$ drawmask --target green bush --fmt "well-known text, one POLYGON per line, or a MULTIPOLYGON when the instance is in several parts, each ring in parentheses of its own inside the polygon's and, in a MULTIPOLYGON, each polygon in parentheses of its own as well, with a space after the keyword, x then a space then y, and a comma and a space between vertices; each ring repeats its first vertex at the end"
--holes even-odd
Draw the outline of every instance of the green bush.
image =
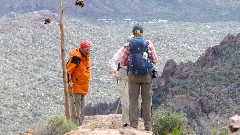
POLYGON ((66 122, 65 119, 65 117, 61 115, 60 116, 58 115, 53 115, 55 116, 51 116, 46 118, 48 123, 49 129, 48 127, 48 132, 52 135, 60 135, 71 131, 72 130, 77 128, 77 125, 71 121, 66 122))
POLYGON ((211 132, 213 135, 228 135, 228 131, 224 129, 219 129, 221 130, 216 129, 212 129, 211 132))
POLYGON ((74 123, 71 121, 66 121, 64 116, 62 115, 54 115, 50 116, 44 116, 42 120, 41 120, 30 129, 26 130, 28 131, 26 132, 31 131, 31 133, 33 129, 33 135, 62 135, 73 130, 77 129, 78 126, 74 123))
POLYGON ((186 116, 184 114, 167 111, 163 111, 157 110, 153 115, 152 127, 153 135, 170 135, 168 134, 177 135, 184 135, 184 132, 187 127, 188 120, 186 116))

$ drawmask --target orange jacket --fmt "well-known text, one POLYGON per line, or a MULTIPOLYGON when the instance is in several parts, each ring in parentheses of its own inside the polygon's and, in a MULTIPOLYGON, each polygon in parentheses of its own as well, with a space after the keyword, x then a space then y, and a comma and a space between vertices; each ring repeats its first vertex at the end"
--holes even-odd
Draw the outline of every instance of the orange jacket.
MULTIPOLYGON (((90 53, 87 57, 83 57, 81 53, 80 53, 78 48, 76 48, 71 51, 69 60, 66 66, 67 73, 72 75, 71 77, 73 85, 73 93, 77 93, 79 94, 86 95, 88 92, 90 80, 90 53), (76 59, 74 60, 72 59, 77 58, 75 57, 80 58, 80 65, 76 64, 76 59)), ((69 88, 68 90, 69 94, 72 94, 72 89, 69 88)))

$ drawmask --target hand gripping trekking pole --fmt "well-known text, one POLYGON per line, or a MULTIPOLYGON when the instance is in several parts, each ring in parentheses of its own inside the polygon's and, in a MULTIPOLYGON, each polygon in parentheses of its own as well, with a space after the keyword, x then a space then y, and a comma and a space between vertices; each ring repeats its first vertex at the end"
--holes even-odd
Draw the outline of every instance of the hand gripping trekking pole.
MULTIPOLYGON (((78 125, 79 125, 79 122, 77 112, 76 104, 74 94, 73 87, 73 85, 71 89, 72 91, 72 98, 74 107, 76 120, 78 125)), ((70 80, 69 82, 72 86, 73 82, 72 84, 71 73, 69 76, 69 80, 70 80)))
MULTIPOLYGON (((128 77, 127 75, 126 81, 122 90, 119 97, 119 101, 117 107, 115 114, 117 114, 117 113, 121 100, 123 94, 127 83, 128 81, 128 77)), ((118 84, 118 81, 117 82, 118 84)))

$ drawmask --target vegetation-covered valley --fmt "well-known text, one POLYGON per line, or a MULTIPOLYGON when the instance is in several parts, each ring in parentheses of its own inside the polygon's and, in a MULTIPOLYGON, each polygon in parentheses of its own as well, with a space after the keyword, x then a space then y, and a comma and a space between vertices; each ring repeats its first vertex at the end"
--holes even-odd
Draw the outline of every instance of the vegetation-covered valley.
MULTIPOLYGON (((0 42, 1 46, 0 51, 0 59, 1 63, 0 70, 1 74, 0 79, 1 92, 0 97, 0 134, 16 134, 24 130, 34 123, 38 122, 44 115, 64 114, 63 97, 62 71, 61 67, 59 31, 57 14, 46 11, 38 11, 21 14, 11 13, 0 18, 0 42), (51 16, 53 22, 49 25, 44 25, 44 19, 51 16)), ((228 33, 237 34, 240 30, 239 22, 217 22, 207 23, 185 22, 173 22, 173 21, 157 23, 138 22, 110 23, 93 23, 71 18, 66 16, 64 19, 65 29, 65 35, 66 55, 72 49, 79 46, 79 42, 83 39, 88 39, 92 43, 91 60, 91 68, 92 74, 91 79, 90 92, 87 98, 87 104, 94 105, 101 102, 113 102, 118 98, 118 94, 115 89, 115 83, 110 70, 107 65, 114 53, 120 46, 126 42, 126 38, 130 35, 132 26, 136 23, 143 24, 145 37, 153 42, 158 55, 159 61, 157 65, 159 73, 162 73, 166 62, 171 58, 177 63, 190 61, 195 63, 208 47, 217 46, 228 33)), ((191 70, 195 74, 191 77, 195 77, 199 80, 211 80, 212 87, 215 86, 222 87, 217 84, 218 81, 229 83, 238 81, 237 73, 239 73, 237 63, 228 68, 236 67, 230 72, 219 72, 227 69, 219 67, 215 67, 208 69, 206 73, 209 78, 204 78, 205 72, 197 70, 191 70), (224 78, 230 74, 231 78, 224 78), (220 69, 218 74, 216 69, 220 69)), ((171 90, 176 96, 178 93, 185 94, 189 92, 187 90, 199 85, 196 81, 194 85, 182 85, 187 82, 180 82, 181 85, 171 80, 171 90), (172 86, 177 84, 177 88, 172 86)), ((230 52, 226 51, 226 55, 217 61, 230 62, 228 58, 232 59, 235 55, 230 52)), ((228 94, 233 95, 234 84, 225 87, 230 90, 228 94)), ((196 93, 212 99, 212 94, 202 93, 196 93)), ((205 88, 205 83, 204 86, 198 88, 205 88)), ((215 102, 219 104, 224 102, 215 102)))

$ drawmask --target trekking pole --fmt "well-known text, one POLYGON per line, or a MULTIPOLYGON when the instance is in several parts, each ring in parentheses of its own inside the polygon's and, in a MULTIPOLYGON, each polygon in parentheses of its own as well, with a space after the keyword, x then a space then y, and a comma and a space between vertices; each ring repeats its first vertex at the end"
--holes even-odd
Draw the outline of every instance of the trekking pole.
POLYGON ((125 84, 122 91, 121 92, 119 97, 119 101, 117 107, 115 114, 117 114, 118 109, 120 104, 123 93, 125 89, 126 85, 128 81, 128 76, 127 76, 125 84))
MULTIPOLYGON (((77 111, 75 99, 73 91, 73 85, 71 89, 72 89, 72 98, 74 106, 75 114, 76 119, 77 121, 78 126, 79 124, 79 119, 78 121, 77 111)), ((71 75, 70 73, 69 77, 70 83, 73 84, 72 82, 71 75)))

